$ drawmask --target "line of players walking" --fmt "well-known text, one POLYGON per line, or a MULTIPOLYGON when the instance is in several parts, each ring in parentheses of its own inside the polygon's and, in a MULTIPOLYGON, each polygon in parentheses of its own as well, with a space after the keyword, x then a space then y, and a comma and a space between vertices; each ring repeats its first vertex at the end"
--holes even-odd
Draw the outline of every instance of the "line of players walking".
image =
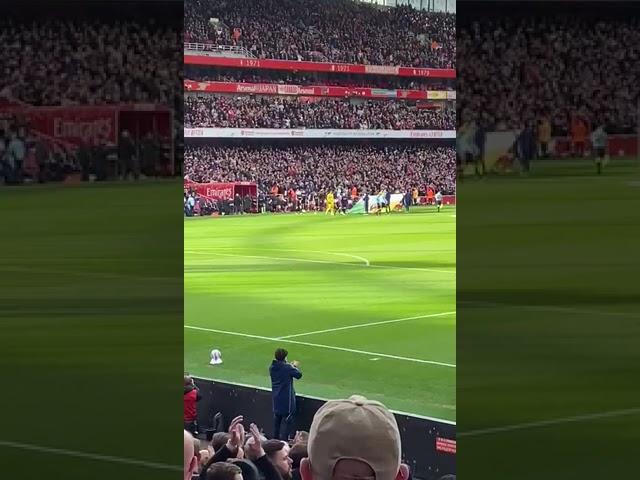
MULTIPOLYGON (((364 205, 363 213, 368 215, 370 211, 378 216, 382 213, 390 214, 393 210, 395 206, 392 202, 392 192, 388 189, 384 189, 375 195, 364 192, 361 198, 364 205)), ((341 201, 335 197, 333 191, 329 191, 326 195, 325 200, 325 215, 339 213, 343 215, 355 205, 356 195, 352 193, 351 199, 346 202, 341 201)), ((396 191, 395 195, 402 195, 401 201, 395 205, 401 206, 402 210, 408 213, 412 205, 417 206, 419 202, 418 190, 415 188, 402 193, 396 191)), ((434 193, 432 188, 428 186, 426 201, 426 205, 436 205, 438 213, 442 205, 443 196, 441 192, 434 193)))

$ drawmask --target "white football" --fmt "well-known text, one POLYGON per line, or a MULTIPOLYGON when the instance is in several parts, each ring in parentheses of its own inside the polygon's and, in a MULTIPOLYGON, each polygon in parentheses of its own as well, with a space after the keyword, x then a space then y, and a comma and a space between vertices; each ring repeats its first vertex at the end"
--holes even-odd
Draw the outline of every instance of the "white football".
POLYGON ((217 349, 213 349, 210 353, 210 365, 218 365, 223 363, 221 351, 217 349))

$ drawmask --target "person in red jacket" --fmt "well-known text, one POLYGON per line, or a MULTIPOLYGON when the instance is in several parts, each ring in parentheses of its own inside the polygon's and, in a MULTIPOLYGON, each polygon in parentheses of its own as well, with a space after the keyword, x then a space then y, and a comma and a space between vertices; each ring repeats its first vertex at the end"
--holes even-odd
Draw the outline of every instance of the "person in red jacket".
POLYGON ((196 404, 201 398, 198 387, 195 384, 193 378, 187 374, 184 377, 184 395, 183 399, 184 407, 184 414, 183 418, 184 424, 184 429, 189 432, 195 437, 197 434, 197 411, 196 404))

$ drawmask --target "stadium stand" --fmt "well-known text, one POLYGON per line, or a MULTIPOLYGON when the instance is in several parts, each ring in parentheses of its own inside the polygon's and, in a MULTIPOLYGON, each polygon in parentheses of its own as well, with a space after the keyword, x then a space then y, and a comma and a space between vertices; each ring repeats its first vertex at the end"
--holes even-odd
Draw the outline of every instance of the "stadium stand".
POLYGON ((182 54, 179 33, 175 30, 140 21, 68 20, 49 19, 38 23, 18 22, 0 19, 0 42, 4 45, 1 67, 5 73, 0 81, 0 97, 37 106, 78 105, 98 105, 124 103, 158 103, 178 107, 181 102, 181 87, 178 72, 182 54), (112 41, 104 43, 105 37, 112 41))
POLYGON ((278 96, 226 96, 208 95, 185 97, 185 127, 291 128, 374 129, 398 130, 402 129, 417 130, 427 129, 440 130, 455 130, 455 111, 452 107, 436 110, 420 108, 403 101, 377 100, 346 100, 324 99, 309 101, 308 97, 298 98, 289 98, 278 96))
POLYGON ((242 47, 252 56, 262 58, 384 65, 403 65, 419 67, 452 68, 456 58, 455 16, 448 13, 428 12, 405 6, 385 9, 347 0, 238 0, 231 2, 216 0, 193 0, 185 4, 185 41, 242 47))
POLYGON ((223 181, 257 181, 262 191, 270 191, 274 185, 304 189, 310 193, 317 193, 322 189, 329 188, 333 183, 345 189, 355 185, 370 192, 382 188, 403 189, 430 184, 448 194, 455 193, 455 150, 449 146, 431 147, 398 144, 394 145, 356 146, 339 145, 295 146, 280 148, 269 146, 236 147, 188 146, 185 153, 186 165, 186 175, 190 180, 200 182, 223 181))
MULTIPOLYGON (((405 7, 383 8, 349 0, 317 1, 240 1, 231 3, 211 0, 197 0, 186 4, 185 23, 185 56, 191 55, 185 67, 185 133, 199 138, 185 149, 185 179, 192 183, 254 182, 259 190, 250 210, 235 205, 225 211, 299 210, 320 208, 325 194, 331 189, 350 202, 352 196, 340 194, 348 188, 377 195, 383 189, 400 192, 435 189, 455 195, 454 148, 440 141, 434 144, 432 139, 453 138, 455 127, 455 74, 445 70, 420 68, 399 72, 396 66, 449 68, 455 65, 455 14, 432 12, 405 7), (345 68, 318 62, 301 71, 294 63, 262 64, 253 58, 322 62, 353 62, 345 68), (333 139, 331 144, 316 141, 263 143, 282 136, 278 131, 303 140, 318 135, 333 139), (240 148, 231 139, 237 135, 250 139, 258 137, 264 141, 240 148), (369 138, 369 144, 353 143, 357 139, 369 138), (400 131, 395 137, 384 132, 400 131), (373 64, 369 71, 358 68, 373 64), (248 59, 243 63, 238 61, 238 56, 248 59)), ((184 202, 186 215, 224 211, 218 201, 199 197, 192 185, 185 188, 184 202)))
MULTIPOLYGON (((438 191, 453 198, 456 192, 455 139, 455 15, 403 7, 385 8, 348 0, 190 0, 185 3, 185 137, 184 202, 185 216, 321 210, 328 192, 334 193, 338 209, 343 213, 365 194, 382 197, 381 191, 415 194, 414 201, 438 191), (231 193, 230 185, 253 185, 257 195, 231 193), (341 95, 330 87, 347 87, 341 95)), ((260 473, 247 471, 250 478, 259 475, 270 480, 304 480, 303 444, 310 456, 318 439, 311 424, 308 443, 294 441, 284 446, 262 437, 259 443, 268 451, 273 445, 277 475, 255 462, 267 453, 246 444, 250 434, 232 424, 225 440, 219 427, 207 448, 201 451, 199 479, 224 480, 235 475, 230 468, 210 467, 232 457, 248 457, 260 473)), ((418 417, 414 420, 433 433, 433 456, 427 461, 423 450, 410 456, 414 466, 421 462, 423 476, 439 470, 435 464, 436 436, 451 439, 454 426, 435 423, 425 426, 418 417)), ((243 404, 240 395, 247 395, 255 411, 245 413, 252 418, 271 415, 271 397, 266 410, 257 406, 264 397, 254 389, 239 386, 232 399, 234 416, 243 404)), ((215 412, 225 411, 223 396, 206 394, 207 412, 198 416, 204 426, 215 412)), ((393 467, 374 472, 379 480, 407 479, 410 471, 404 466, 398 478, 400 459, 392 460, 393 467)), ((445 458, 447 472, 454 461, 452 456, 445 458)), ((384 456, 365 447, 376 458, 371 465, 384 456)), ((308 420, 301 420, 297 428, 309 428, 308 420)), ((364 447, 365 442, 353 441, 353 445, 364 447)), ((389 447, 399 453, 400 444, 389 447)), ((377 433, 389 430, 382 424, 377 433)), ((320 459, 314 467, 323 468, 320 459)))
MULTIPOLYGON (((80 8, 75 19, 58 18, 59 11, 45 18, 0 19, 0 43, 4 46, 0 67, 4 73, 0 81, 0 119, 2 126, 0 137, 1 178, 8 183, 20 183, 26 179, 34 181, 61 181, 73 174, 88 178, 90 174, 102 179, 108 169, 101 166, 111 154, 116 155, 118 140, 115 117, 123 106, 134 109, 143 104, 149 109, 166 110, 165 128, 148 127, 145 132, 132 130, 137 160, 141 164, 145 141, 152 141, 155 158, 152 169, 144 170, 146 174, 157 174, 166 162, 173 162, 175 141, 182 138, 182 123, 181 34, 179 28, 160 24, 149 20, 132 6, 119 12, 119 17, 110 12, 106 13, 101 5, 80 8), (56 135, 43 125, 54 116, 67 127, 56 135), (81 146, 86 146, 88 163, 82 158, 81 146), (106 140, 105 128, 108 123, 112 129, 106 140), (145 138, 147 132, 152 132, 151 138, 145 138)), ((127 129, 127 122, 121 122, 121 129, 127 129)))
POLYGON ((366 87, 390 89, 417 90, 423 91, 436 90, 454 91, 454 83, 445 79, 426 77, 403 77, 384 75, 359 75, 340 73, 333 73, 329 74, 318 72, 292 73, 284 71, 248 70, 227 69, 221 68, 214 71, 188 65, 185 68, 185 78, 197 81, 203 81, 284 84, 317 85, 354 87, 366 87))
POLYGON ((570 132, 573 116, 584 117, 592 125, 606 123, 609 133, 632 133, 637 126, 638 84, 640 80, 640 60, 637 48, 629 48, 640 43, 640 21, 636 18, 578 18, 574 15, 563 14, 554 16, 479 18, 458 29, 459 64, 458 69, 460 96, 458 100, 460 111, 477 118, 486 128, 501 130, 519 128, 527 121, 536 122, 545 117, 549 119, 553 134, 565 135, 570 132))

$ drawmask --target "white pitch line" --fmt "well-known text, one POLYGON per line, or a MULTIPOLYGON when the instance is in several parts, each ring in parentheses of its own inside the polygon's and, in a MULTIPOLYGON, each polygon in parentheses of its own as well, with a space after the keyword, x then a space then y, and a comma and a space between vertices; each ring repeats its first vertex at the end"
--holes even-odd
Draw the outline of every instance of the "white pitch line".
POLYGON ((319 260, 305 259, 290 257, 278 257, 258 255, 248 255, 224 253, 207 251, 208 252, 200 252, 186 249, 185 254, 201 254, 222 256, 231 257, 251 258, 301 262, 327 264, 355 267, 396 269, 407 270, 426 271, 438 273, 455 274, 455 270, 451 271, 418 267, 405 267, 390 265, 360 264, 319 260))
POLYGON ((64 449, 24 443, 0 440, 0 447, 6 447, 16 449, 33 451, 41 453, 48 453, 78 458, 83 458, 91 460, 135 466, 152 469, 180 471, 184 468, 180 466, 121 457, 78 451, 64 449))
POLYGON ((640 408, 633 408, 631 409, 617 410, 606 412, 597 413, 545 420, 509 425, 473 430, 465 432, 459 432, 458 437, 466 437, 479 436, 491 434, 538 428, 568 423, 582 422, 607 418, 629 415, 640 414, 640 408))
POLYGON ((452 315, 456 313, 455 311, 450 311, 448 312, 444 312, 432 314, 428 314, 410 317, 366 323, 321 330, 295 334, 285 336, 277 337, 278 340, 318 334, 327 333, 344 330, 359 328, 372 326, 402 322, 417 319, 437 317, 441 316, 452 315))
MULTIPOLYGON (((260 250, 275 251, 291 252, 306 253, 313 253, 325 255, 332 255, 341 256, 349 258, 353 258, 363 262, 365 266, 370 266, 370 262, 367 258, 360 256, 346 253, 338 252, 329 252, 309 250, 295 249, 271 248, 264 248, 260 250)), ((237 247, 221 247, 224 249, 237 249, 237 247)), ((340 263, 339 261, 335 263, 340 263)))
POLYGON ((323 348, 333 350, 365 355, 372 357, 376 356, 393 359, 418 363, 442 366, 456 369, 456 365, 448 363, 393 355, 334 346, 306 342, 288 339, 282 339, 262 336, 207 328, 194 326, 185 325, 183 328, 203 331, 243 337, 276 342, 281 342, 302 345, 319 348, 323 348))

